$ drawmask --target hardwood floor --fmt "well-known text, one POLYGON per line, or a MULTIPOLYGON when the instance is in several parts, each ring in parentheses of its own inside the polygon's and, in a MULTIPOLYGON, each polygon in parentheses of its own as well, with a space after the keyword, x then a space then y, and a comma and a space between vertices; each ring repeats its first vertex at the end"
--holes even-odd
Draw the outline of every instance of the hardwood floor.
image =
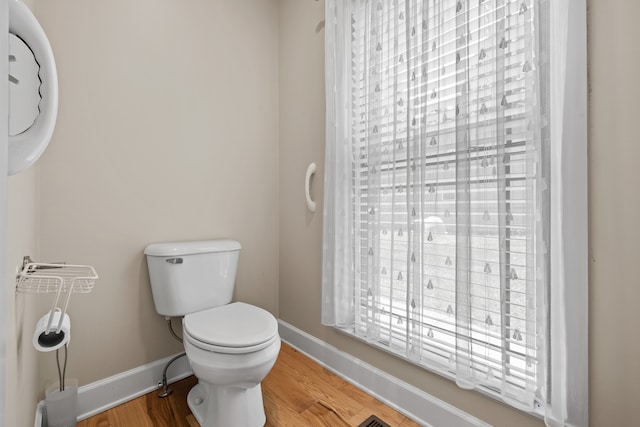
MULTIPOLYGON (((418 427, 420 426, 322 367, 294 349, 283 343, 277 362, 272 370, 262 383, 263 397, 268 427, 350 427, 357 426, 371 415, 376 415, 392 427, 418 427)), ((160 398, 153 392, 78 423, 78 427, 199 427, 186 403, 186 396, 191 387, 198 381, 193 376, 172 384, 173 394, 166 398, 160 398)))

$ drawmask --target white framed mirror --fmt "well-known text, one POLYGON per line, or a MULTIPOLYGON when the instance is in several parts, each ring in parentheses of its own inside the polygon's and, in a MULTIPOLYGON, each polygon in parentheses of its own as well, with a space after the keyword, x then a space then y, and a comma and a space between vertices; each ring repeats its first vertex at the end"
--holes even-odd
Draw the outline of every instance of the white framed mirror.
POLYGON ((32 165, 45 150, 52 137, 57 115, 58 99, 57 73, 53 53, 48 40, 42 28, 27 6, 19 0, 9 0, 9 110, 8 175, 14 175, 32 165))

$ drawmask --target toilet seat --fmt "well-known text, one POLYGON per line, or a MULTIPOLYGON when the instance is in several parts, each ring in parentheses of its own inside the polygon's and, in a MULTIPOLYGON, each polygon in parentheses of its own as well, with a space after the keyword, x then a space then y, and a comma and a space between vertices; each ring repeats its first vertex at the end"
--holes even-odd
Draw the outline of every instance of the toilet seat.
POLYGON ((278 337, 277 333, 278 327, 276 319, 268 312, 258 307, 239 302, 226 305, 189 314, 184 317, 183 322, 184 338, 193 345, 204 350, 220 353, 234 354, 254 352, 262 349, 272 344, 278 337))

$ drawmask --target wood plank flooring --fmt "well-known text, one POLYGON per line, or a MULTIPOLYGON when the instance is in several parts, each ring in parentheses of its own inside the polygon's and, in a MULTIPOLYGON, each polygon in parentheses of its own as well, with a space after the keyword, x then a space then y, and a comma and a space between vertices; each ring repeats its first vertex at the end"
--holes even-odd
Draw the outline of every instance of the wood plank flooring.
MULTIPOLYGON (((262 383, 263 397, 268 427, 356 427, 371 415, 376 415, 392 427, 418 427, 420 426, 322 367, 291 347, 283 343, 277 362, 272 370, 262 383)), ((172 384, 173 394, 166 398, 160 398, 153 392, 78 423, 78 427, 200 427, 186 404, 186 396, 191 387, 198 381, 193 376, 172 384)))

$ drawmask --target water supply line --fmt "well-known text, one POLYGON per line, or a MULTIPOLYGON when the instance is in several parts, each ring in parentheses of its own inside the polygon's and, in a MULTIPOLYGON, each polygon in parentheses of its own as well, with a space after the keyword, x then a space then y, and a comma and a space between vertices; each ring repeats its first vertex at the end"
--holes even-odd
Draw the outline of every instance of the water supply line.
MULTIPOLYGON (((184 352, 174 357, 168 362, 163 371, 162 380, 158 384, 159 389, 158 396, 162 398, 166 397, 172 394, 173 390, 168 387, 167 376, 167 371, 169 367, 173 362, 187 354, 184 352)), ((172 317, 166 317, 167 324, 171 335, 175 339, 181 343, 183 343, 183 339, 177 335, 173 329, 172 324, 172 317)))
POLYGON ((172 325, 172 318, 170 317, 166 317, 168 327, 172 337, 181 343, 183 343, 183 339, 174 332, 172 325))

